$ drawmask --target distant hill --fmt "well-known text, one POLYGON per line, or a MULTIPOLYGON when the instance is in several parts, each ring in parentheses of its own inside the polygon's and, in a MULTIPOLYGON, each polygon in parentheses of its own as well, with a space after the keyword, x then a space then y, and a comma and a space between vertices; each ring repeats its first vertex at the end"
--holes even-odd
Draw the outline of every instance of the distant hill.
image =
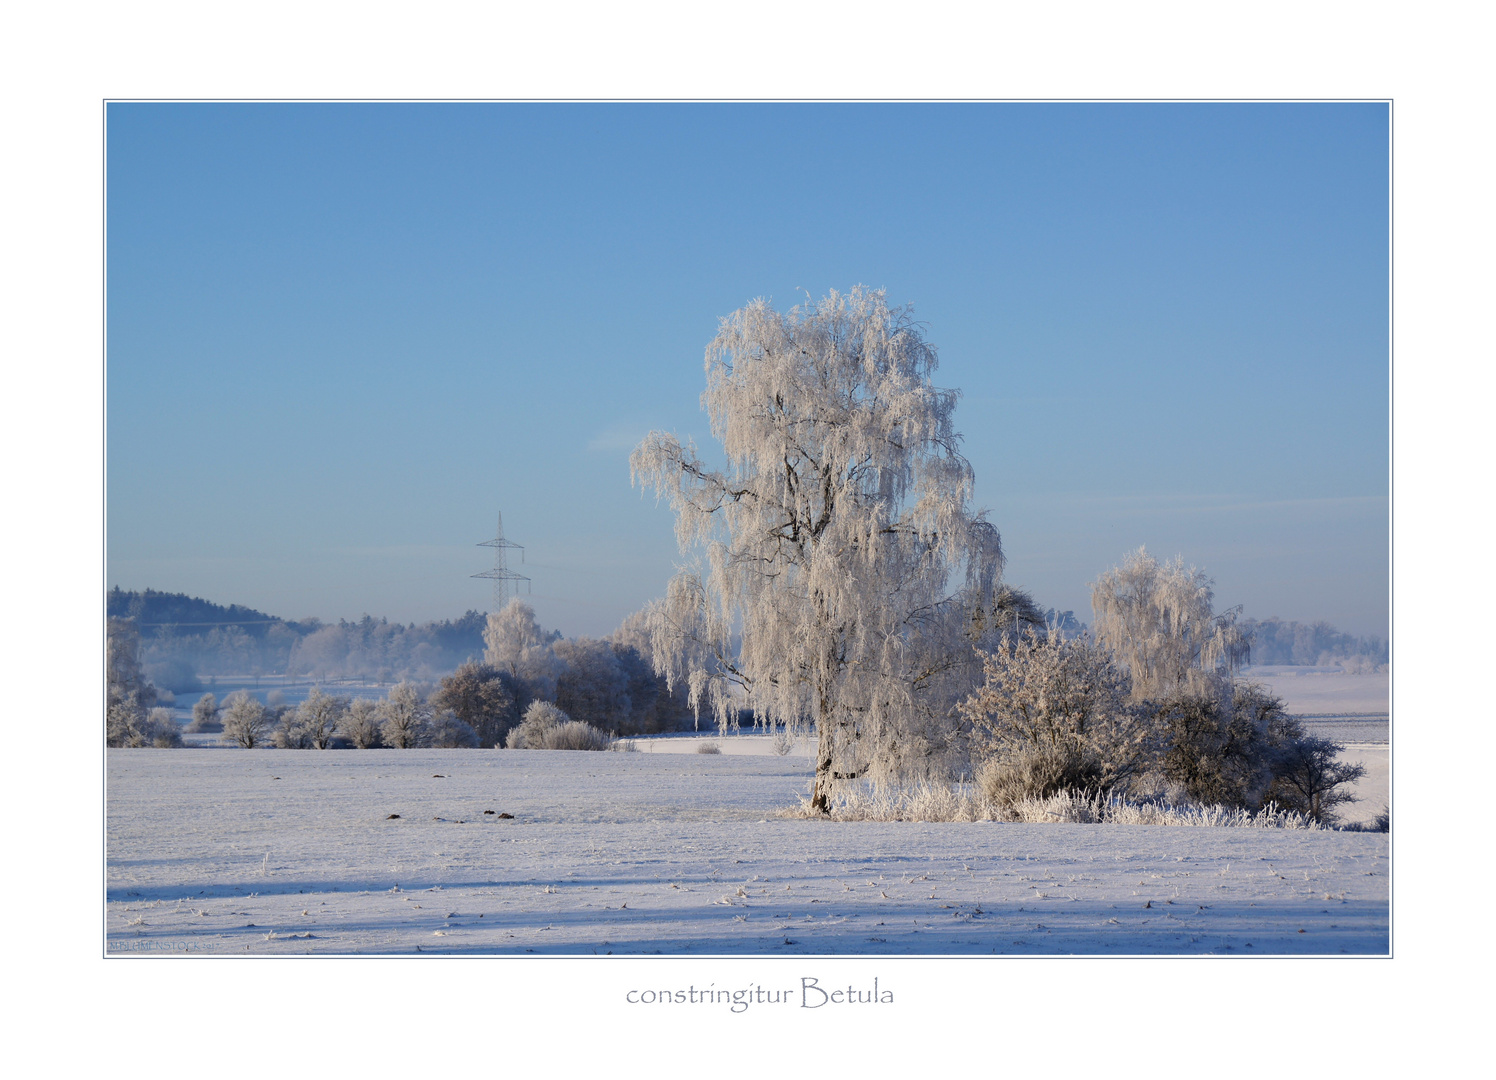
POLYGON ((107 595, 107 616, 135 619, 142 638, 158 637, 163 627, 172 627, 177 634, 203 634, 216 627, 238 626, 251 637, 263 638, 271 625, 287 625, 287 621, 241 605, 224 606, 202 599, 178 593, 174 594, 147 589, 143 591, 125 591, 116 586, 107 595))

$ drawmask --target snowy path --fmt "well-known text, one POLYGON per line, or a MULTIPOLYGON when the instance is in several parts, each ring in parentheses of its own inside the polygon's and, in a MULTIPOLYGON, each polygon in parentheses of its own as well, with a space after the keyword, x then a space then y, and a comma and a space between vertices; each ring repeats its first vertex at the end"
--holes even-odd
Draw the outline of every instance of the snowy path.
POLYGON ((832 823, 776 818, 807 787, 808 762, 798 757, 497 751, 115 751, 108 752, 107 933, 111 954, 415 953, 920 954, 983 953, 1387 953, 1389 915, 1388 838, 1381 834, 1079 825, 832 823))

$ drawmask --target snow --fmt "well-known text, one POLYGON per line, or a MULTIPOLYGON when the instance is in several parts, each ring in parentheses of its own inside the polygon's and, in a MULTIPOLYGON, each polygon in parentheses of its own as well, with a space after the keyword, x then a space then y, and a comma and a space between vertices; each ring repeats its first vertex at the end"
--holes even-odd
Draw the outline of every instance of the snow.
POLYGON ((1277 696, 1283 699, 1290 712, 1303 715, 1364 714, 1388 715, 1390 706, 1390 675, 1386 672, 1374 674, 1334 674, 1325 669, 1297 669, 1279 666, 1250 668, 1243 672, 1243 678, 1264 684, 1277 696))
POLYGON ((775 816, 807 792, 813 770, 805 756, 733 752, 740 740, 722 738, 723 754, 460 750, 361 751, 109 750, 107 773, 107 933, 109 953, 493 953, 722 955, 1039 953, 1130 954, 1387 954, 1389 947, 1389 837, 1318 831, 980 823, 834 823, 775 816))

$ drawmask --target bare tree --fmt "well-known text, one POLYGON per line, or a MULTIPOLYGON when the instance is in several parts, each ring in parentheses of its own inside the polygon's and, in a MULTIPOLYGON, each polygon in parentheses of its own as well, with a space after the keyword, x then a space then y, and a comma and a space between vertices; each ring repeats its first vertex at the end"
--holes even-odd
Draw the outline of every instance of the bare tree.
POLYGON ((759 717, 797 729, 813 722, 819 735, 812 806, 828 813, 834 782, 848 778, 894 779, 946 768, 952 759, 952 706, 970 687, 976 661, 967 636, 977 614, 996 602, 1003 557, 996 528, 967 507, 974 479, 952 421, 958 393, 931 385, 937 355, 908 309, 889 309, 883 292, 857 288, 782 315, 761 298, 723 320, 706 353, 707 388, 702 400, 728 460, 725 469, 713 468, 673 435, 653 431, 631 455, 632 475, 673 505, 680 548, 696 565, 671 581, 666 597, 649 608, 652 651, 658 671, 687 686, 693 706, 707 705, 725 730, 745 704, 759 717))
POLYGON ((609 642, 585 637, 558 641, 554 647, 555 654, 566 665, 556 684, 556 704, 575 720, 601 728, 615 730, 627 725, 633 707, 629 692, 629 675, 609 642))
POLYGON ((221 741, 238 745, 243 748, 252 748, 263 745, 270 731, 271 722, 264 705, 244 690, 236 690, 224 699, 223 722, 223 731, 220 737, 221 741))
POLYGON ((1334 808, 1358 800, 1353 793, 1341 788, 1364 778, 1365 766, 1339 761, 1344 745, 1319 737, 1302 737, 1290 744, 1282 754, 1268 797, 1280 805, 1305 813, 1323 824, 1335 824, 1338 818, 1334 808))

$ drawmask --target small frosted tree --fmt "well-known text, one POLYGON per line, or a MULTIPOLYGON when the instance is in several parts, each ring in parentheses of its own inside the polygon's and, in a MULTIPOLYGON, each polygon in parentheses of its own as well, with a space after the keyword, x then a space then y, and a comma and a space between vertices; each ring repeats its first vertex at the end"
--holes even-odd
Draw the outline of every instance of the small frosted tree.
POLYGON ((836 781, 864 776, 881 781, 946 771, 959 755, 952 707, 971 684, 975 660, 968 636, 996 602, 1003 557, 996 528, 967 507, 974 479, 952 421, 958 393, 931 385, 937 355, 908 309, 889 309, 884 293, 860 288, 781 314, 760 298, 724 319, 706 354, 705 409, 726 453, 726 468, 713 468, 675 436, 653 431, 631 455, 631 474, 674 507, 679 545, 695 564, 672 579, 665 598, 648 609, 652 656, 672 685, 687 684, 693 706, 707 705, 725 730, 745 704, 760 719, 797 731, 813 722, 818 734, 812 807, 826 814, 836 781))
POLYGON ((430 705, 436 714, 450 709, 460 721, 472 730, 479 746, 490 748, 499 745, 507 732, 519 720, 512 676, 490 664, 468 661, 440 681, 438 688, 431 696, 430 705))
POLYGON ((223 719, 223 730, 220 736, 221 741, 249 749, 263 745, 269 735, 272 723, 264 705, 244 690, 238 690, 228 695, 224 700, 223 719))
POLYGON ((193 718, 187 729, 191 732, 212 732, 221 730, 218 705, 215 695, 210 692, 203 695, 193 707, 193 718))
POLYGON ((147 711, 156 703, 157 690, 144 676, 140 660, 140 638, 134 620, 110 617, 107 623, 106 648, 106 744, 115 747, 148 745, 150 740, 145 736, 147 725, 147 711))
POLYGON ((1231 673, 1249 658, 1249 643, 1236 625, 1239 607, 1218 614, 1213 611, 1213 581, 1195 567, 1185 568, 1181 559, 1162 564, 1141 548, 1126 557, 1122 565, 1103 574, 1091 587, 1095 637, 1130 670, 1134 698, 1160 701, 1183 697, 1222 696, 1229 688, 1231 673))
POLYGON ((369 698, 356 698, 350 703, 341 720, 341 734, 358 749, 374 748, 382 745, 377 701, 369 698))
POLYGON ((398 749, 414 748, 424 745, 428 724, 431 717, 431 709, 413 683, 404 681, 391 688, 387 697, 378 707, 381 739, 385 746, 398 749))
POLYGON ((324 749, 330 748, 338 731, 343 714, 350 705, 347 699, 329 695, 317 687, 313 687, 309 695, 296 709, 297 722, 305 731, 311 748, 324 749))
POLYGON ((106 743, 109 747, 120 748, 141 745, 137 740, 144 724, 145 714, 134 698, 110 701, 106 709, 106 743))

